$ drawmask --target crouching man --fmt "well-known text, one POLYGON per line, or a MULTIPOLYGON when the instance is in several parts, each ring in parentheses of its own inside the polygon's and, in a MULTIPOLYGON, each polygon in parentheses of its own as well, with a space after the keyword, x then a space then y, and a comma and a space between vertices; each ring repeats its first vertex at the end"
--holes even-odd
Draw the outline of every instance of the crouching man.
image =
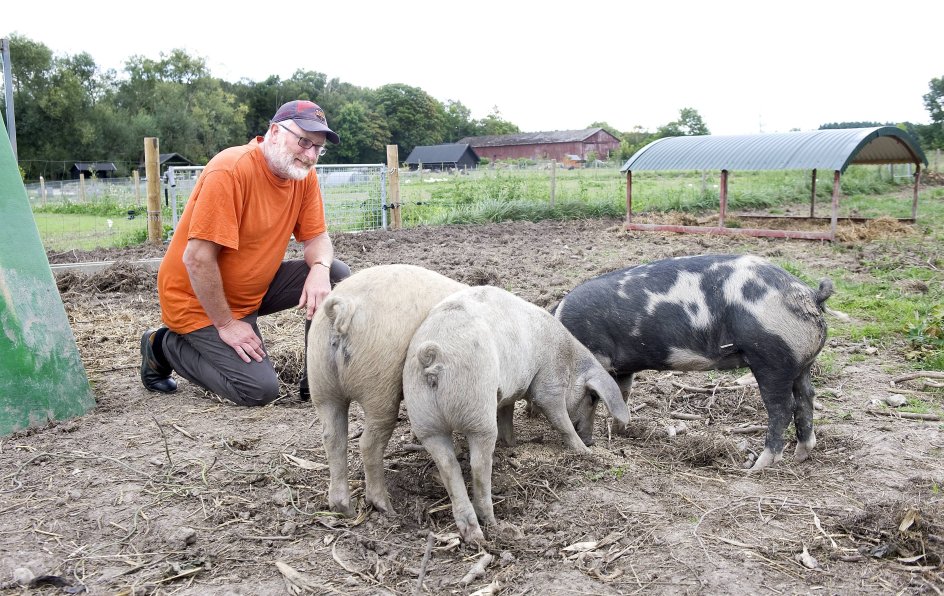
MULTIPOLYGON (((177 387, 173 372, 238 405, 258 406, 273 402, 279 395, 278 379, 257 326, 257 317, 294 307, 306 309, 306 332, 311 318, 336 283, 350 274, 348 266, 335 258, 325 219, 315 164, 324 153, 326 140, 338 145, 340 137, 328 127, 322 108, 310 101, 290 101, 278 109, 264 137, 257 137, 246 145, 225 149, 210 160, 194 189, 158 272, 158 290, 164 327, 146 331, 141 338, 141 380, 147 390, 171 394, 177 387), (283 260, 291 235, 304 245, 304 260, 283 260)), ((300 398, 308 399, 307 375, 303 373, 300 385, 300 398)))

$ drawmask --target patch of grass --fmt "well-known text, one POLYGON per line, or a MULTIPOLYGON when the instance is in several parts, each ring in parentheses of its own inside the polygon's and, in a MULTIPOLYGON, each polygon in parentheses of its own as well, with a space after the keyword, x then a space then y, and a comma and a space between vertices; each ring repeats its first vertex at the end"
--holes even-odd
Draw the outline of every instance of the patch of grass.
POLYGON ((876 266, 870 269, 873 280, 852 282, 842 279, 833 279, 837 287, 836 295, 830 300, 831 307, 849 314, 856 322, 829 325, 835 332, 854 341, 866 340, 873 343, 888 337, 904 337, 909 341, 904 357, 932 370, 944 370, 944 293, 939 282, 933 283, 935 279, 940 279, 941 273, 930 268, 917 268, 913 271, 899 267, 876 266), (903 279, 922 279, 926 280, 927 291, 915 293, 903 293, 895 284, 903 279))
POLYGON ((907 399, 905 404, 898 409, 902 411, 925 414, 932 413, 933 408, 920 399, 913 397, 907 399))
POLYGON ((839 369, 837 361, 837 355, 832 349, 824 348, 817 357, 815 362, 816 364, 813 371, 815 376, 825 377, 829 377, 836 374, 839 369))
POLYGON ((590 472, 586 472, 586 477, 590 480, 595 482, 604 479, 610 479, 621 480, 627 470, 620 466, 614 466, 605 470, 590 472))

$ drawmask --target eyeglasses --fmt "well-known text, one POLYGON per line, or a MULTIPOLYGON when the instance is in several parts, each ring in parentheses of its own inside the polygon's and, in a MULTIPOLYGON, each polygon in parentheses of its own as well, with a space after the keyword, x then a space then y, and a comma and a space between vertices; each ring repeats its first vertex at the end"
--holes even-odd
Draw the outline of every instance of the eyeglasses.
POLYGON ((282 123, 277 123, 283 128, 298 138, 298 145, 305 150, 312 148, 316 148, 316 154, 320 157, 325 155, 328 149, 323 145, 318 145, 309 139, 296 133, 282 123))

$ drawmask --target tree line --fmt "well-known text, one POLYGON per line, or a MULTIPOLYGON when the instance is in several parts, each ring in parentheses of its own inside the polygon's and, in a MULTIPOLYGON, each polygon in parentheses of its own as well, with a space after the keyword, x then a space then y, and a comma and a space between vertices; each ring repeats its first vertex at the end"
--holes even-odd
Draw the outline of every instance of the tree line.
MULTIPOLYGON (((318 103, 329 116, 330 125, 344 141, 326 154, 321 163, 385 163, 387 144, 397 144, 403 158, 416 146, 454 142, 466 136, 496 135, 521 132, 519 127, 503 118, 496 106, 486 118, 473 119, 469 108, 457 100, 438 101, 420 88, 394 82, 374 89, 356 86, 318 72, 299 69, 286 80, 274 75, 260 82, 244 79, 233 83, 211 76, 205 60, 177 48, 155 60, 133 54, 120 72, 101 69, 89 54, 56 55, 44 44, 16 34, 9 37, 19 163, 25 180, 65 178, 76 161, 115 162, 119 175, 126 175, 141 163, 144 137, 159 137, 162 153, 175 152, 201 165, 224 147, 241 144, 266 130, 270 117, 284 101, 307 98, 318 103)), ((667 136, 711 134, 695 108, 681 108, 678 119, 650 132, 639 127, 622 132, 604 122, 593 122, 587 127, 602 127, 621 140, 619 159, 626 159, 650 141, 667 136)), ((929 148, 944 145, 944 112, 941 108, 942 85, 937 78, 932 83, 936 111, 932 110, 932 99, 925 98, 937 126, 912 126, 912 130, 929 148)))
POLYGON ((269 120, 281 104, 294 99, 309 99, 318 103, 328 115, 330 124, 344 142, 327 153, 321 163, 385 163, 387 144, 396 144, 407 153, 415 146, 451 142, 466 136, 490 135, 520 132, 518 127, 502 118, 496 107, 486 118, 472 119, 470 110, 459 101, 440 102, 422 90, 405 84, 390 84, 374 89, 359 87, 314 71, 299 70, 286 80, 274 75, 260 82, 243 79, 232 83, 211 76, 205 60, 176 49, 156 60, 136 55, 126 60, 122 73, 99 68, 90 54, 56 55, 44 44, 16 34, 9 37, 19 164, 26 179, 68 177, 71 165, 78 161, 114 162, 122 175, 137 167, 143 156, 143 137, 159 137, 162 152, 175 152, 201 165, 224 147, 245 143, 251 137, 266 132, 269 120))

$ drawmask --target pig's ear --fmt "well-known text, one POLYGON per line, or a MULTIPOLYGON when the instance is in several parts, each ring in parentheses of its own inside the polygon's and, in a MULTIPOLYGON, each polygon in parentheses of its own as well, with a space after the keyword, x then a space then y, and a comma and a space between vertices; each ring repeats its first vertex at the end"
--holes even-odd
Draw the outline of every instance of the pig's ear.
POLYGON ((596 393, 604 402, 611 415, 621 424, 626 425, 629 421, 629 410, 622 397, 622 393, 616 381, 608 374, 601 370, 589 375, 586 385, 587 389, 596 393))

